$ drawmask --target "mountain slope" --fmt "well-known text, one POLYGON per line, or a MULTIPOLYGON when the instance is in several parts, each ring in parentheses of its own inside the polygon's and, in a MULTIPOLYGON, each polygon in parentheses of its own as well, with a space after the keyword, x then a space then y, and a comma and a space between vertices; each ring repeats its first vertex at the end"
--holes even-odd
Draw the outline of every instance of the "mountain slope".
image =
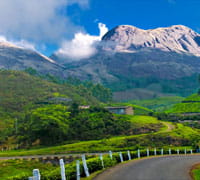
POLYGON ((133 26, 126 25, 122 25, 113 29, 104 35, 103 39, 102 39, 105 45, 104 49, 111 49, 117 52, 133 52, 137 51, 141 49, 149 48, 153 48, 158 49, 169 52, 173 51, 176 52, 181 52, 190 53, 197 56, 200 56, 200 35, 189 28, 181 25, 177 25, 165 28, 160 28, 148 30, 144 30, 137 28, 133 26))
MULTIPOLYGON (((197 75, 200 71, 200 58, 195 56, 191 56, 184 54, 180 54, 173 52, 166 52, 158 50, 154 50, 150 51, 141 51, 134 53, 119 53, 111 54, 107 52, 101 52, 90 59, 66 65, 65 73, 71 76, 75 76, 83 80, 87 79, 96 82, 102 83, 114 91, 122 91, 129 90, 137 88, 142 88, 149 91, 154 92, 154 94, 163 93, 167 93, 181 95, 185 96, 191 94, 198 86, 197 75)), ((122 98, 119 99, 123 100, 122 98)))
POLYGON ((64 74, 68 76, 74 76, 82 80, 90 80, 102 83, 113 90, 115 92, 120 92, 120 96, 114 99, 127 100, 127 96, 131 97, 140 96, 135 90, 140 89, 144 92, 144 96, 148 98, 158 97, 163 94, 170 95, 168 94, 183 96, 187 96, 192 93, 194 93, 198 86, 197 75, 200 71, 200 35, 192 30, 184 26, 178 25, 166 28, 161 28, 150 30, 142 30, 132 26, 122 25, 111 30, 106 34, 104 36, 100 44, 98 53, 92 57, 78 62, 66 63, 64 74), (127 89, 129 94, 125 96, 122 92, 126 93, 127 89), (131 96, 130 92, 134 92, 131 96))
POLYGON ((86 89, 79 87, 80 88, 70 85, 61 85, 50 82, 30 75, 24 72, 15 71, 1 70, 0 73, 0 109, 2 109, 6 112, 22 112, 29 109, 33 108, 35 106, 41 106, 42 103, 46 103, 54 98, 64 98, 63 100, 69 101, 73 100, 81 104, 97 104, 98 102, 95 98, 88 93, 86 89))
POLYGON ((177 104, 173 107, 166 112, 173 113, 198 113, 199 115, 200 111, 200 95, 198 94, 194 94, 190 96, 185 99, 180 103, 177 104))
POLYGON ((50 73, 58 76, 62 76, 62 67, 57 64, 56 62, 49 58, 35 51, 19 47, 14 45, 10 43, 0 42, 0 69, 22 70, 23 70, 30 67, 37 70, 39 72, 45 74, 50 73))

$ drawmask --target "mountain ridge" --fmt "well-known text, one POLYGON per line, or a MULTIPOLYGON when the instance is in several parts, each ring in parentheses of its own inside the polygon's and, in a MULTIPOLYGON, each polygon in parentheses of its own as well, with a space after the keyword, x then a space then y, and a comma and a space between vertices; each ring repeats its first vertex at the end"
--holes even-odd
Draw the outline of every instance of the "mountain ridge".
POLYGON ((105 50, 112 50, 118 52, 132 52, 132 53, 141 49, 150 48, 160 49, 161 50, 170 52, 173 51, 180 53, 185 52, 183 53, 188 53, 192 54, 196 56, 200 56, 200 35, 191 29, 185 26, 181 25, 175 25, 168 27, 145 30, 129 25, 121 25, 112 29, 102 37, 103 44, 102 47, 105 50))

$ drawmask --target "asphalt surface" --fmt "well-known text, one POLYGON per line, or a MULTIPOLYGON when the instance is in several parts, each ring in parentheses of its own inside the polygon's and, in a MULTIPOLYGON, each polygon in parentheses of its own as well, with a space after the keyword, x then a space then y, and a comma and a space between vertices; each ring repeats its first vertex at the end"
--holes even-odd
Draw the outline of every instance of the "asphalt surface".
POLYGON ((94 180, 191 180, 190 173, 189 175, 190 169, 194 164, 200 163, 200 155, 180 155, 178 156, 169 156, 157 157, 132 161, 131 161, 127 163, 121 164, 109 169, 97 176, 94 180))

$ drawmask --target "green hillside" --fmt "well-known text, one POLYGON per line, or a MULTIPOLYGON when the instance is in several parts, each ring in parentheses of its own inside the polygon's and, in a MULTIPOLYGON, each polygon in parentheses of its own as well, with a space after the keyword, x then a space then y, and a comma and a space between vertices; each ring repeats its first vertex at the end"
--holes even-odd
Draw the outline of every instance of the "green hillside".
POLYGON ((165 110, 170 108, 174 105, 183 101, 184 99, 183 97, 175 96, 163 96, 165 97, 160 97, 151 99, 141 100, 133 100, 128 102, 134 104, 141 106, 142 106, 155 111, 158 112, 165 111, 165 110))
POLYGON ((14 71, 0 70, 0 107, 8 112, 17 112, 25 110, 30 108, 31 106, 48 101, 48 99, 52 98, 56 98, 60 97, 75 101, 82 104, 96 104, 99 102, 88 93, 86 88, 76 88, 71 85, 61 85, 50 82, 30 75, 24 72, 14 71))
POLYGON ((87 105, 96 105, 100 102, 94 97, 91 94, 86 87, 80 86, 75 86, 68 84, 63 84, 65 85, 58 84, 44 80, 38 77, 32 76, 28 73, 16 71, 0 70, 0 144, 6 140, 8 144, 13 142, 13 138, 7 138, 12 136, 17 129, 18 123, 20 119, 24 117, 26 113, 31 111, 33 109, 46 105, 46 104, 59 103, 69 104, 73 102, 77 102, 78 104, 87 105))
POLYGON ((134 110, 134 115, 150 115, 148 114, 154 112, 152 110, 145 107, 142 107, 142 106, 129 103, 111 103, 106 105, 111 106, 117 106, 115 107, 120 106, 132 106, 134 110))
POLYGON ((183 100, 182 102, 175 105, 170 109, 165 112, 172 113, 200 113, 200 95, 198 94, 194 94, 190 96, 183 100))

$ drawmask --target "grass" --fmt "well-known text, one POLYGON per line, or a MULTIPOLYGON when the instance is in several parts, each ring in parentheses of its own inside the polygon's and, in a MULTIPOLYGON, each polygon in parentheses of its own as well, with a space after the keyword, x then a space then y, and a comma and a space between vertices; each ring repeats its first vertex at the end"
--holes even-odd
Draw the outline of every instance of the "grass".
POLYGON ((134 114, 137 115, 150 115, 148 114, 153 112, 153 111, 145 107, 142 107, 142 106, 129 103, 111 103, 113 104, 108 104, 108 106, 132 106, 134 109, 134 114))
MULTIPOLYGON (((135 135, 127 136, 122 136, 107 138, 107 139, 88 141, 84 141, 71 144, 62 145, 58 146, 27 150, 16 150, 10 151, 0 152, 0 156, 19 156, 32 155, 55 154, 75 153, 94 152, 105 152, 110 150, 115 151, 131 150, 135 150, 138 148, 155 147, 160 148, 158 147, 185 146, 189 146, 196 142, 200 141, 199 132, 198 130, 187 127, 181 124, 176 124, 174 129, 169 131, 169 127, 167 127, 165 121, 163 128, 156 132, 147 133, 135 135)), ((150 124, 159 121, 151 117, 139 116, 139 118, 136 117, 131 120, 136 122, 141 121, 141 123, 145 123, 149 122, 150 124)))
POLYGON ((184 101, 175 105, 171 108, 166 111, 166 112, 171 113, 199 113, 200 111, 200 95, 196 94, 194 94, 190 96, 185 99, 184 100, 184 101))
POLYGON ((200 180, 200 164, 198 166, 197 164, 194 168, 193 170, 192 168, 192 172, 193 178, 195 180, 200 180))
POLYGON ((53 165, 49 164, 44 164, 40 162, 32 160, 31 161, 25 160, 2 160, 4 161, 0 161, 0 176, 2 180, 10 180, 17 175, 17 176, 24 175, 28 174, 26 175, 32 176, 32 170, 35 169, 40 169, 40 171, 50 171, 54 169, 55 167, 53 165))
POLYGON ((175 96, 167 96, 163 97, 160 97, 152 99, 140 100, 135 100, 129 101, 129 103, 134 104, 145 107, 152 110, 157 112, 161 112, 171 108, 174 105, 181 102, 184 98, 183 97, 175 96))

